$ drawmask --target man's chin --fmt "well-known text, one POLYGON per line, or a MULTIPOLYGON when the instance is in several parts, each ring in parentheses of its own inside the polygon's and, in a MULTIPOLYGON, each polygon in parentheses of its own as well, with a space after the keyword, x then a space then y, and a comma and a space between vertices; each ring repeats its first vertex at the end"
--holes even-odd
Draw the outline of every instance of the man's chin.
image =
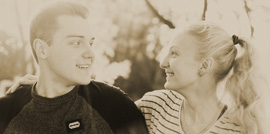
POLYGON ((91 80, 83 81, 78 82, 78 85, 87 85, 93 80, 89 79, 91 80))
POLYGON ((80 83, 79 85, 88 85, 91 81, 90 79, 89 81, 85 81, 80 83))

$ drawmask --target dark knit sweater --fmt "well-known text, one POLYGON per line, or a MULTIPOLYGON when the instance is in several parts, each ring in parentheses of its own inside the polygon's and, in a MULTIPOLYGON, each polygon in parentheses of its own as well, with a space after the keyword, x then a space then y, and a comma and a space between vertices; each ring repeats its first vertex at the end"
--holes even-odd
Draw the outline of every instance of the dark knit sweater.
POLYGON ((114 132, 115 133, 126 133, 124 134, 133 133, 148 133, 145 125, 144 118, 131 99, 119 89, 100 82, 92 82, 86 86, 77 86, 71 91, 65 95, 50 99, 39 96, 32 91, 30 86, 26 86, 22 87, 12 94, 0 99, 0 133, 4 132, 7 133, 26 133, 30 134, 33 133, 37 134, 42 133, 58 134, 67 133, 78 133, 105 134, 114 132))

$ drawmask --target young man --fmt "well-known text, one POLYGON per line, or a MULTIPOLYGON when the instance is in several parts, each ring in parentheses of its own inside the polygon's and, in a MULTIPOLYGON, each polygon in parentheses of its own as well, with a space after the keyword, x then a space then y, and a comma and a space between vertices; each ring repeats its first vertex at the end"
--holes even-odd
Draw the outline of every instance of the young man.
POLYGON ((50 6, 38 13, 32 21, 30 28, 30 41, 34 56, 39 66, 40 71, 39 80, 32 86, 24 86, 12 94, 0 99, 0 133, 33 133, 37 134, 44 133, 89 133, 93 134, 114 133, 141 133, 139 134, 148 133, 143 116, 134 103, 127 95, 118 88, 99 82, 91 81, 90 77, 92 65, 94 60, 94 55, 91 47, 93 43, 94 37, 91 32, 91 28, 87 20, 88 11, 86 7, 78 4, 66 2, 62 2, 50 6))

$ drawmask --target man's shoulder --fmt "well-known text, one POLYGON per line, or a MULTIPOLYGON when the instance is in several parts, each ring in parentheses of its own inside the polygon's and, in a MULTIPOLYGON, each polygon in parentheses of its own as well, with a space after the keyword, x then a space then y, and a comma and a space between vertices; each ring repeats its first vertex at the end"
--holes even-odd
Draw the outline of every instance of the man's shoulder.
POLYGON ((90 85, 84 86, 80 86, 79 90, 79 94, 83 96, 93 107, 108 123, 111 127, 115 133, 130 133, 136 129, 136 133, 146 133, 146 127, 143 116, 131 98, 122 90, 118 87, 116 87, 107 83, 96 81, 91 81, 90 85), (87 94, 89 95, 85 95, 85 93, 87 94))
POLYGON ((112 85, 108 83, 97 81, 92 81, 90 84, 90 86, 94 87, 105 92, 119 92, 125 94, 124 91, 123 91, 118 87, 112 85))
MULTIPOLYGON (((31 98, 31 93, 32 85, 28 85, 26 86, 22 86, 18 87, 14 93, 7 95, 1 98, 0 99, 0 104, 1 106, 5 104, 11 104, 12 103, 13 105, 17 103, 23 103, 23 102, 31 100, 32 96, 31 98)), ((12 105, 8 105, 10 106, 12 105)))
POLYGON ((27 85, 29 86, 20 86, 14 93, 7 95, 4 97, 0 98, 0 108, 1 106, 0 114, 4 112, 4 111, 8 112, 15 111, 19 110, 32 99, 31 95, 31 91, 32 85, 27 85))
POLYGON ((20 86, 15 92, 4 97, 0 98, 0 133, 2 133, 7 126, 7 125, 11 120, 12 118, 16 116, 25 105, 32 99, 31 94, 31 90, 32 86, 30 85, 28 86, 20 86))
POLYGON ((80 94, 85 97, 91 96, 91 97, 95 98, 99 99, 104 98, 108 99, 118 97, 116 96, 128 97, 126 93, 118 87, 114 86, 104 82, 96 81, 91 81, 90 84, 86 85, 83 85, 79 86, 79 94, 80 94), (97 97, 98 95, 98 98, 97 97))

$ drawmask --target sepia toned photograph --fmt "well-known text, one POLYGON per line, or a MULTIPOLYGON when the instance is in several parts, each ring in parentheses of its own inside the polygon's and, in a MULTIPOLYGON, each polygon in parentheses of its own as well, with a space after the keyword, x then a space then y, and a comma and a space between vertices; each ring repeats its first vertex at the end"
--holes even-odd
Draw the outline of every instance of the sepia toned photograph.
POLYGON ((270 134, 270 36, 270 0, 265 0, 0 0, 0 134, 168 134, 270 134))

